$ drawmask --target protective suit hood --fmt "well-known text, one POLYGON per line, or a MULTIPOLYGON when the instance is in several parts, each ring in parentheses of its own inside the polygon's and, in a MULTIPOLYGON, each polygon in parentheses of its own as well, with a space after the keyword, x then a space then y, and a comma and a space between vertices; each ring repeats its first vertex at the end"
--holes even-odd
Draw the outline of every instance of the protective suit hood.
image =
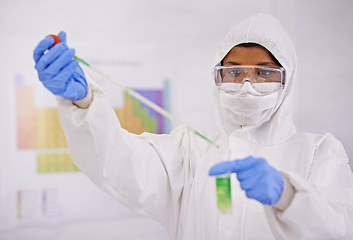
POLYGON ((295 49, 289 37, 282 27, 278 20, 272 16, 262 13, 247 18, 238 23, 225 37, 221 43, 214 62, 212 66, 217 66, 232 48, 242 43, 256 43, 264 47, 275 56, 275 57, 286 70, 286 79, 285 87, 282 91, 275 106, 270 111, 267 118, 254 125, 241 125, 237 123, 229 116, 229 112, 225 111, 220 101, 221 93, 219 88, 215 86, 214 94, 216 109, 216 119, 217 125, 223 136, 227 137, 234 135, 244 134, 250 138, 252 142, 263 145, 279 143, 285 141, 296 132, 292 116, 293 88, 297 65, 297 59, 295 49))

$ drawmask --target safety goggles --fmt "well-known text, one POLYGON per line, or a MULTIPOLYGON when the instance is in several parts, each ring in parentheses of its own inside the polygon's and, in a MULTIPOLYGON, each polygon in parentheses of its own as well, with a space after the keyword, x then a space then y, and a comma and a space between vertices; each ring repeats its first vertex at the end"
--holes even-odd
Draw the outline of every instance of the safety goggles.
POLYGON ((277 91, 284 88, 285 82, 285 70, 283 67, 261 66, 239 65, 234 65, 230 66, 215 66, 214 71, 215 82, 217 86, 221 88, 222 84, 227 83, 226 86, 230 83, 234 83, 241 86, 246 82, 250 82, 252 87, 257 91, 261 93, 266 94, 277 91))

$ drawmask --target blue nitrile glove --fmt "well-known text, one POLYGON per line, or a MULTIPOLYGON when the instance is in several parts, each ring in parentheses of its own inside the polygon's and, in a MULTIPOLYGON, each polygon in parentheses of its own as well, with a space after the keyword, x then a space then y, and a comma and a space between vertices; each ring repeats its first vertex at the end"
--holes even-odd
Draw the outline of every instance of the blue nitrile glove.
POLYGON ((33 57, 36 64, 35 67, 38 72, 39 79, 48 90, 55 94, 74 101, 80 100, 86 96, 88 92, 88 86, 83 72, 79 65, 77 60, 73 59, 75 53, 75 49, 69 49, 66 43, 66 34, 63 32, 59 32, 58 37, 60 38, 61 42, 52 47, 54 43, 54 39, 50 36, 47 37, 40 42, 34 50, 33 57))
POLYGON ((210 169, 209 174, 211 176, 220 175, 229 172, 235 172, 240 184, 242 189, 246 191, 246 197, 254 199, 264 204, 271 205, 275 205, 278 201, 282 193, 284 184, 283 179, 281 175, 276 169, 269 165, 265 159, 261 158, 257 158, 250 156, 246 158, 239 160, 221 162, 221 163, 215 165, 210 169))

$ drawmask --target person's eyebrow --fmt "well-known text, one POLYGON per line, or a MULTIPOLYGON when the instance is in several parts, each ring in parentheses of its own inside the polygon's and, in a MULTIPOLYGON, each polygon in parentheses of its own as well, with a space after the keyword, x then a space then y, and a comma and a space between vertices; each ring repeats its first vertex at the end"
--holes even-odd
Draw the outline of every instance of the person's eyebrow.
MULTIPOLYGON (((269 66, 278 65, 274 62, 259 62, 261 63, 257 63, 256 65, 265 66, 269 66)), ((240 63, 231 61, 226 61, 228 62, 223 63, 223 65, 228 65, 226 64, 235 65, 241 65, 240 63)))
POLYGON ((242 65, 236 62, 228 61, 223 64, 226 65, 224 64, 238 65, 242 65))
POLYGON ((264 66, 273 65, 278 65, 274 62, 263 62, 261 63, 256 64, 259 65, 264 66))

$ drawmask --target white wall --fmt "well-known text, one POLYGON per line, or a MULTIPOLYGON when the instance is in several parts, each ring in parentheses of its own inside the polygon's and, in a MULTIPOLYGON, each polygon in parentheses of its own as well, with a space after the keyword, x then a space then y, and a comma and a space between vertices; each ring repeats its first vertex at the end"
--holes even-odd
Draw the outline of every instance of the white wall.
MULTIPOLYGON (((3 88, 0 105, 3 110, 0 143, 2 162, 9 151, 17 151, 13 147, 15 140, 14 131, 8 126, 14 119, 12 88, 9 83, 15 72, 24 73, 36 82, 36 76, 33 69, 32 52, 34 47, 45 35, 63 30, 67 32, 69 45, 76 48, 78 56, 97 56, 111 54, 106 49, 110 45, 112 57, 119 55, 119 46, 137 46, 144 48, 153 49, 153 57, 148 59, 151 73, 162 70, 171 79, 172 103, 171 109, 174 115, 191 125, 209 133, 214 131, 211 94, 213 85, 210 65, 218 44, 223 36, 237 21, 253 13, 266 12, 277 16, 291 35, 298 51, 299 67, 296 98, 295 119, 299 130, 323 133, 329 131, 343 142, 349 156, 353 159, 353 137, 350 125, 353 121, 352 103, 353 95, 349 93, 353 86, 350 75, 353 35, 350 24, 353 20, 353 15, 349 13, 353 6, 350 0, 297 0, 293 1, 273 0, 235 0, 201 1, 172 0, 168 1, 156 0, 145 1, 141 0, 119 1, 110 0, 90 1, 69 0, 53 1, 0 0, 0 75, 3 88), (87 46, 92 46, 88 53, 87 46)), ((133 214, 132 220, 113 219, 96 222, 81 221, 65 225, 46 227, 37 226, 11 229, 0 233, 0 239, 16 239, 27 235, 29 239, 45 239, 54 235, 59 239, 83 238, 88 239, 120 239, 128 233, 129 228, 120 226, 147 226, 139 232, 145 236, 148 232, 152 239, 165 239, 165 232, 157 224, 137 218, 133 214), (117 233, 117 226, 128 231, 117 233), (148 226, 155 231, 151 234, 148 226)), ((148 85, 150 78, 141 80, 141 85, 148 85)), ((2 176, 0 183, 5 185, 7 180, 2 176)), ((1 164, 0 171, 4 171, 5 164, 1 164)), ((136 234, 134 239, 141 239, 136 234)), ((8 204, 2 200, 1 205, 8 204)))
POLYGON ((352 63, 353 47, 352 43, 353 39, 353 32, 349 30, 353 21, 353 15, 350 13, 353 8, 353 1, 347 0, 329 1, 331 0, 313 0, 307 1, 303 0, 287 1, 282 1, 278 0, 276 4, 276 13, 290 33, 297 50, 298 59, 299 65, 296 86, 295 111, 295 119, 296 125, 299 131, 323 133, 329 132, 335 135, 343 144, 350 159, 351 169, 353 166, 353 131, 350 125, 353 121, 353 109, 350 105, 353 100, 353 96, 351 90, 353 83, 350 72, 352 63))
POLYGON ((353 122, 353 109, 351 105, 353 98, 351 91, 353 84, 351 73, 352 66, 353 46, 353 33, 350 29, 352 28, 353 18, 351 11, 353 8, 353 1, 345 0, 333 1, 325 0, 321 1, 317 0, 315 1, 300 1, 300 5, 298 4, 296 27, 298 56, 300 60, 299 65, 298 82, 296 102, 296 114, 295 119, 300 130, 310 131, 322 133, 329 132, 333 133, 343 144, 350 159, 351 166, 353 166, 353 130, 351 126, 353 122))

